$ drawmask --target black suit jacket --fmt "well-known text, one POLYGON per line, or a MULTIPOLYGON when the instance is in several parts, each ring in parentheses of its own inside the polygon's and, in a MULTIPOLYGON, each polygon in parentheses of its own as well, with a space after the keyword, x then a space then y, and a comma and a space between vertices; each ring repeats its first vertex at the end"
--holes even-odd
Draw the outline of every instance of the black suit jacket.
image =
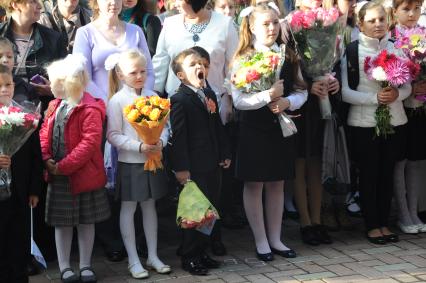
POLYGON ((212 113, 208 112, 202 101, 195 92, 183 84, 181 84, 175 95, 171 96, 171 125, 170 152, 170 160, 173 171, 208 172, 214 170, 218 167, 219 162, 227 158, 231 158, 229 141, 219 115, 219 110, 216 97, 213 91, 206 88, 204 92, 207 97, 213 100, 216 106, 216 112, 212 113))

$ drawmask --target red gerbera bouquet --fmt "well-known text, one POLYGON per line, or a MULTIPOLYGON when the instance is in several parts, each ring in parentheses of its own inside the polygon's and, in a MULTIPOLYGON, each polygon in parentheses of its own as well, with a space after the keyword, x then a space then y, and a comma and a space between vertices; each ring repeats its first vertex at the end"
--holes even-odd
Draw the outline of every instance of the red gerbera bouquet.
MULTIPOLYGON (((380 83, 381 87, 384 89, 392 87, 398 88, 400 86, 407 83, 411 83, 417 76, 420 70, 420 66, 407 59, 396 56, 395 54, 389 53, 384 49, 376 58, 366 57, 364 64, 364 70, 370 80, 375 80, 380 83)), ((380 104, 375 113, 376 125, 376 135, 379 136, 383 135, 385 137, 389 134, 393 134, 394 132, 391 122, 391 116, 388 105, 380 104)))

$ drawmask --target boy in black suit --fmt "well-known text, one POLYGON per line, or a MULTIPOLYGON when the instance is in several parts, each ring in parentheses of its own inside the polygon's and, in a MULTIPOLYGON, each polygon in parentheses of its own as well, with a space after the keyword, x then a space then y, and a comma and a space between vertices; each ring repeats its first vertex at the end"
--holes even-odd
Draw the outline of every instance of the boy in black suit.
MULTIPOLYGON (((0 155, 0 168, 5 169, 11 167, 12 176, 11 189, 12 194, 10 198, 0 202, 0 282, 6 282, 23 283, 28 282, 27 268, 27 264, 30 253, 30 206, 34 208, 37 206, 43 182, 42 177, 42 161, 39 136, 37 129, 25 143, 12 157, 5 155, 0 155)), ((0 104, 8 105, 11 102, 14 89, 13 79, 10 69, 4 65, 0 65, 0 104)))
MULTIPOLYGON (((170 161, 178 182, 183 185, 190 179, 194 181, 216 208, 219 200, 221 181, 221 168, 228 168, 231 162, 230 157, 229 143, 218 112, 218 106, 215 93, 211 89, 205 88, 205 82, 206 74, 201 57, 197 51, 191 49, 187 49, 178 54, 172 63, 172 69, 176 75, 182 82, 175 95, 171 97, 171 118, 170 161)), ((206 275, 209 268, 217 268, 220 263, 210 258, 205 252, 206 236, 193 229, 183 229, 183 237, 180 249, 183 269, 197 275, 206 275)), ((217 222, 210 237, 220 239, 220 226, 217 222)))

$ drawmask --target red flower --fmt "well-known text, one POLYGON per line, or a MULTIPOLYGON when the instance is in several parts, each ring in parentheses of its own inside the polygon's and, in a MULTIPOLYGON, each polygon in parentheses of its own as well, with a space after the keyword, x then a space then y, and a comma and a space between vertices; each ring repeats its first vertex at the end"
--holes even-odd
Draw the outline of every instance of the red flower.
POLYGON ((216 106, 215 102, 211 99, 206 97, 205 99, 207 108, 210 114, 212 114, 216 113, 216 106))
POLYGON ((256 71, 257 70, 251 69, 253 70, 249 70, 246 75, 246 80, 249 84, 250 83, 253 81, 259 80, 261 78, 261 74, 256 71))
POLYGON ((21 111, 21 109, 17 107, 11 106, 7 109, 9 109, 9 113, 20 113, 21 111))
POLYGON ((269 58, 269 63, 270 67, 274 68, 274 67, 278 66, 280 58, 278 57, 280 56, 274 55, 270 55, 269 58))
POLYGON ((34 125, 34 121, 35 121, 37 117, 35 115, 27 113, 28 114, 25 114, 24 118, 25 120, 24 125, 27 129, 28 128, 36 127, 36 125, 34 125))

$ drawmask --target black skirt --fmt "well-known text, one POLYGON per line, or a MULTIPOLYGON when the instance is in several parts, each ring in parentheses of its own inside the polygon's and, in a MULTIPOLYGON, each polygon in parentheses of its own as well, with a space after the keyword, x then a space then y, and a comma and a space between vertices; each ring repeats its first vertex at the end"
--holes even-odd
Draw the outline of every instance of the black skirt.
POLYGON ((259 110, 241 111, 239 127, 239 135, 236 156, 235 169, 236 167, 236 178, 248 182, 267 182, 294 179, 295 173, 295 164, 296 152, 295 135, 290 137, 284 138, 277 118, 269 109, 265 107, 259 110))
POLYGON ((425 111, 423 107, 415 109, 409 108, 405 109, 407 114, 408 120, 407 126, 406 145, 406 158, 411 161, 426 160, 426 115, 425 111))

